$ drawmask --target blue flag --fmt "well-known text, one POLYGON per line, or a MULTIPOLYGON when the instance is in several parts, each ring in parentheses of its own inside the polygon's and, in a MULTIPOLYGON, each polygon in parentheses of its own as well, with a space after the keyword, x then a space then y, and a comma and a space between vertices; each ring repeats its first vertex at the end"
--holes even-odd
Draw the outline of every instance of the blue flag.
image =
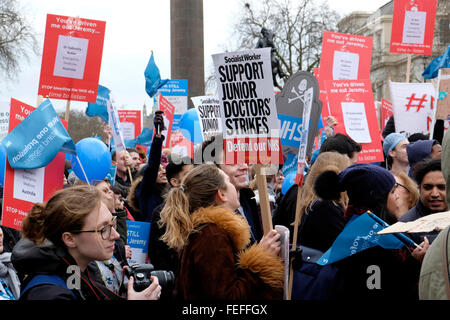
POLYGON ((449 45, 444 54, 441 56, 434 58, 426 68, 423 73, 422 75, 425 79, 429 79, 436 78, 438 75, 439 69, 444 68, 450 68, 450 45, 449 45))
POLYGON ((154 60, 153 53, 153 51, 150 58, 150 59, 144 73, 145 79, 146 80, 145 89, 149 96, 152 98, 157 94, 158 89, 165 85, 168 80, 168 79, 164 80, 161 80, 160 73, 158 68, 154 60))
POLYGON ((379 235, 376 233, 385 228, 367 212, 360 216, 354 215, 346 225, 343 230, 336 239, 330 249, 329 248, 317 262, 320 265, 327 265, 343 259, 362 251, 378 245, 386 249, 398 249, 403 247, 405 243, 395 236, 391 234, 379 235))
POLYGON ((3 140, 3 144, 6 150, 9 164, 15 169, 32 169, 44 167, 54 159, 57 153, 61 151, 67 153, 76 154, 76 146, 66 130, 49 99, 46 99, 38 108, 31 113, 8 134, 3 140))
POLYGON ((89 103, 85 112, 87 116, 92 117, 99 116, 104 122, 108 124, 109 118, 108 114, 107 105, 108 100, 110 100, 110 93, 111 91, 107 88, 103 86, 99 85, 98 90, 96 103, 89 103))

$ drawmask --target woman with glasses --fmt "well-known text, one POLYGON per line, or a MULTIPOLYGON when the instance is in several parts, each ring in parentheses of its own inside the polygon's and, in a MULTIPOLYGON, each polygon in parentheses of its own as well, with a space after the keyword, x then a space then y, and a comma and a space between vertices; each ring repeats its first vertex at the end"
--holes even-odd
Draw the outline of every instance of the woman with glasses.
MULTIPOLYGON (((101 261, 110 259, 114 253, 115 241, 120 237, 116 230, 116 221, 102 200, 101 192, 94 187, 83 185, 60 190, 45 204, 36 203, 23 221, 22 230, 23 237, 13 249, 12 262, 18 273, 22 285, 21 300, 109 300, 122 298, 101 284, 93 280, 87 268, 89 263, 96 260, 101 261)), ((130 278, 127 298, 131 300, 143 300, 158 299, 161 289, 156 278, 152 277, 153 282, 149 287, 140 292, 134 292, 133 287, 134 279, 130 278)))
POLYGON ((391 191, 388 196, 387 205, 388 210, 397 220, 413 207, 415 206, 419 198, 418 186, 406 173, 402 172, 395 172, 394 176, 396 183, 391 191))

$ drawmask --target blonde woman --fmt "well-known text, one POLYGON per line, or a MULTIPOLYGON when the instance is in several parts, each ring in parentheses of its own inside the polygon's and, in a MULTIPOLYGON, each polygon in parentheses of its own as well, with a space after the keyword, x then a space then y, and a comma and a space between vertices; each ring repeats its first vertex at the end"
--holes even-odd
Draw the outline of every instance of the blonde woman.
POLYGON ((236 190, 227 175, 215 165, 205 164, 194 168, 184 178, 180 188, 172 188, 168 195, 165 205, 161 213, 161 223, 166 226, 166 232, 161 238, 171 248, 181 253, 180 269, 176 282, 177 297, 186 300, 237 300, 260 299, 281 299, 283 291, 283 265, 278 255, 280 249, 279 234, 273 229, 260 242, 249 247, 250 237, 249 225, 242 216, 234 212, 240 205, 236 190))
POLYGON ((394 187, 389 194, 387 204, 387 208, 390 213, 395 216, 396 220, 400 219, 404 214, 416 205, 419 198, 419 194, 418 187, 417 183, 413 180, 404 172, 399 171, 397 172, 393 172, 396 183, 394 187))

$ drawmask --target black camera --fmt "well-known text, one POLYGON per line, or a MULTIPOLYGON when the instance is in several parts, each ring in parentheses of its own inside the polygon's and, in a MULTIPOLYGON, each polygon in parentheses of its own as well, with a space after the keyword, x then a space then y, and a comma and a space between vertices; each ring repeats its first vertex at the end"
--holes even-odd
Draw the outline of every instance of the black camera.
POLYGON ((171 290, 173 289, 175 277, 173 271, 155 270, 153 264, 136 264, 128 268, 126 273, 128 277, 133 276, 134 280, 133 288, 137 292, 143 291, 152 283, 151 276, 155 276, 158 280, 159 284, 163 290, 171 290))

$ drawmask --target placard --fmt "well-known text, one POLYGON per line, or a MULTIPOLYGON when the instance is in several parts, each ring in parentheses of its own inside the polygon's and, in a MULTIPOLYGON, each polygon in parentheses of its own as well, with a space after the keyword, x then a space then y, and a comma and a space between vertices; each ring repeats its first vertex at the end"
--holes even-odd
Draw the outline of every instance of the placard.
MULTIPOLYGON (((168 148, 170 147, 170 143, 172 132, 172 128, 173 120, 175 109, 174 107, 164 96, 160 95, 159 100, 159 110, 163 111, 163 115, 165 130, 164 130, 160 133, 165 136, 165 139, 163 143, 163 148, 168 148)), ((154 129, 154 134, 155 136, 156 132, 154 129)))
MULTIPOLYGON (((16 170, 12 169, 7 159, 5 165, 5 170, 3 200, 3 209, 2 225, 20 230, 22 225, 23 220, 35 202, 47 202, 55 192, 63 188, 64 173, 65 153, 59 152, 56 156, 46 167, 35 169, 20 169, 16 170)), ((13 130, 18 124, 32 112, 36 108, 11 98, 11 104, 9 124, 9 132, 13 130)), ((67 128, 67 121, 61 120, 64 126, 67 128)))
POLYGON ((146 263, 150 230, 150 223, 146 222, 135 221, 127 220, 127 243, 131 248, 132 254, 132 258, 128 259, 128 263, 130 266, 136 264, 142 264, 146 263))
POLYGON ((396 53, 409 54, 432 55, 432 50, 434 29, 437 3, 437 0, 394 0, 393 16, 391 37, 390 52, 396 53))
POLYGON ((224 144, 224 159, 226 164, 249 163, 249 164, 266 163, 279 164, 283 162, 279 131, 279 126, 274 93, 270 52, 270 48, 263 48, 237 52, 229 52, 212 55, 219 89, 219 101, 221 109, 224 144))
POLYGON ((203 141, 207 140, 212 136, 214 136, 218 134, 222 134, 222 121, 220 111, 220 106, 219 101, 217 97, 209 96, 199 96, 197 97, 191 97, 191 99, 197 112, 199 118, 199 122, 202 134, 203 141))
POLYGON ((393 114, 393 109, 392 104, 388 101, 382 98, 381 101, 381 107, 380 105, 381 111, 381 131, 383 131, 389 119, 393 114))
POLYGON ((358 156, 357 162, 362 163, 380 162, 384 160, 379 129, 371 85, 369 79, 363 80, 353 80, 325 81, 326 88, 332 114, 338 122, 335 128, 335 133, 341 133, 347 135, 361 145, 362 149, 358 156))
POLYGON ((96 102, 104 39, 106 22, 97 20, 93 20, 76 17, 72 17, 48 14, 47 17, 38 93, 44 97, 59 99, 89 102, 96 102))
POLYGON ((450 120, 450 68, 441 68, 439 70, 438 83, 437 87, 438 89, 437 102, 436 119, 446 120, 450 120))

